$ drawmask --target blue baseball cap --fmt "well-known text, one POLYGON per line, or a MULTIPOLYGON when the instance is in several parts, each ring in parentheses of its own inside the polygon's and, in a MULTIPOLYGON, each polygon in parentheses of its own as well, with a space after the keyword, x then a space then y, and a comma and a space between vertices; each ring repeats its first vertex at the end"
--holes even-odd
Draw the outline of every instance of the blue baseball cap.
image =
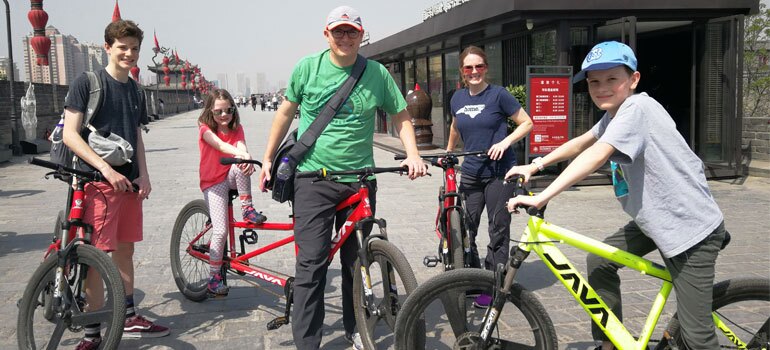
POLYGON ((600 70, 604 70, 624 65, 635 71, 637 70, 637 60, 633 51, 630 47, 625 44, 615 41, 608 41, 595 45, 587 55, 581 65, 581 71, 576 74, 573 78, 573 84, 585 79, 587 71, 600 70))

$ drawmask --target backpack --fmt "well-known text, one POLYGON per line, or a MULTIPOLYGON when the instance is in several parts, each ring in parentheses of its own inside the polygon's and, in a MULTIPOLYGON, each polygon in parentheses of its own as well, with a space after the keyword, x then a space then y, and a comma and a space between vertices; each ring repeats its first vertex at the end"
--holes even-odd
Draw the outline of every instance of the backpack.
MULTIPOLYGON (((52 132, 49 138, 51 142, 50 157, 52 162, 63 166, 72 168, 77 159, 73 151, 68 148, 63 142, 64 111, 62 113, 61 118, 52 132)), ((100 79, 95 73, 91 71, 86 72, 89 84, 89 94, 86 112, 83 117, 82 126, 89 125, 94 116, 100 108, 102 103, 102 92, 100 79)), ((62 181, 69 182, 69 178, 62 178, 62 181)))

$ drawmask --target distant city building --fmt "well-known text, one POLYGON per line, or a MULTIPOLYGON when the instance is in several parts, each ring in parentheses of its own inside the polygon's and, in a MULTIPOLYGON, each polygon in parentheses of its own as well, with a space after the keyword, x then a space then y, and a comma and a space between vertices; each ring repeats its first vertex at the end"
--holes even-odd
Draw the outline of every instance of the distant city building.
POLYGON ((228 81, 228 77, 226 73, 220 73, 218 74, 217 75, 218 87, 229 91, 228 81))
POLYGON ((254 89, 256 93, 263 94, 269 92, 266 76, 266 74, 261 72, 256 74, 256 83, 254 89))
POLYGON ((233 92, 234 91, 230 91, 235 95, 239 95, 248 96, 250 91, 250 81, 246 74, 242 73, 238 73, 236 74, 237 86, 237 91, 233 92))
POLYGON ((279 80, 278 83, 277 89, 279 90, 284 89, 287 87, 287 82, 284 80, 279 80))
MULTIPOLYGON (((0 57, 0 80, 8 80, 9 67, 10 61, 7 57, 0 57)), ((21 81, 21 80, 17 64, 14 62, 13 66, 14 80, 17 81, 21 81)))
POLYGON ((33 34, 29 34, 23 38, 24 58, 24 68, 28 80, 37 83, 51 83, 51 78, 56 83, 62 85, 68 85, 80 74, 88 70, 96 70, 107 65, 107 54, 101 45, 93 44, 81 44, 74 36, 62 34, 54 26, 47 26, 46 35, 51 39, 51 47, 49 53, 49 66, 37 66, 36 57, 30 43, 33 34))

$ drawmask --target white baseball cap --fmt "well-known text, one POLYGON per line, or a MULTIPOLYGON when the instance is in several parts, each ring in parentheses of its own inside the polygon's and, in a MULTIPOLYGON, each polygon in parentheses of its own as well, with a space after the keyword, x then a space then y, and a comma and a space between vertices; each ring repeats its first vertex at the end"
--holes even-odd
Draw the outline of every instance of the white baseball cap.
POLYGON ((336 27, 342 25, 349 25, 355 28, 360 31, 364 30, 363 29, 361 18, 358 11, 348 6, 339 6, 331 11, 327 17, 326 28, 327 30, 331 30, 336 27))

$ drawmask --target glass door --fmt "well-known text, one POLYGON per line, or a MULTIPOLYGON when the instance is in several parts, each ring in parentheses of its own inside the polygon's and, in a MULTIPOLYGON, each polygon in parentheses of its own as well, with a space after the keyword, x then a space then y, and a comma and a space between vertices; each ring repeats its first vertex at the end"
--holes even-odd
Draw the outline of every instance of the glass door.
POLYGON ((697 138, 696 151, 699 156, 710 169, 712 176, 721 169, 736 174, 740 169, 740 139, 742 111, 742 55, 743 16, 730 16, 711 20, 702 27, 697 43, 701 57, 699 66, 698 117, 696 121, 697 138))

